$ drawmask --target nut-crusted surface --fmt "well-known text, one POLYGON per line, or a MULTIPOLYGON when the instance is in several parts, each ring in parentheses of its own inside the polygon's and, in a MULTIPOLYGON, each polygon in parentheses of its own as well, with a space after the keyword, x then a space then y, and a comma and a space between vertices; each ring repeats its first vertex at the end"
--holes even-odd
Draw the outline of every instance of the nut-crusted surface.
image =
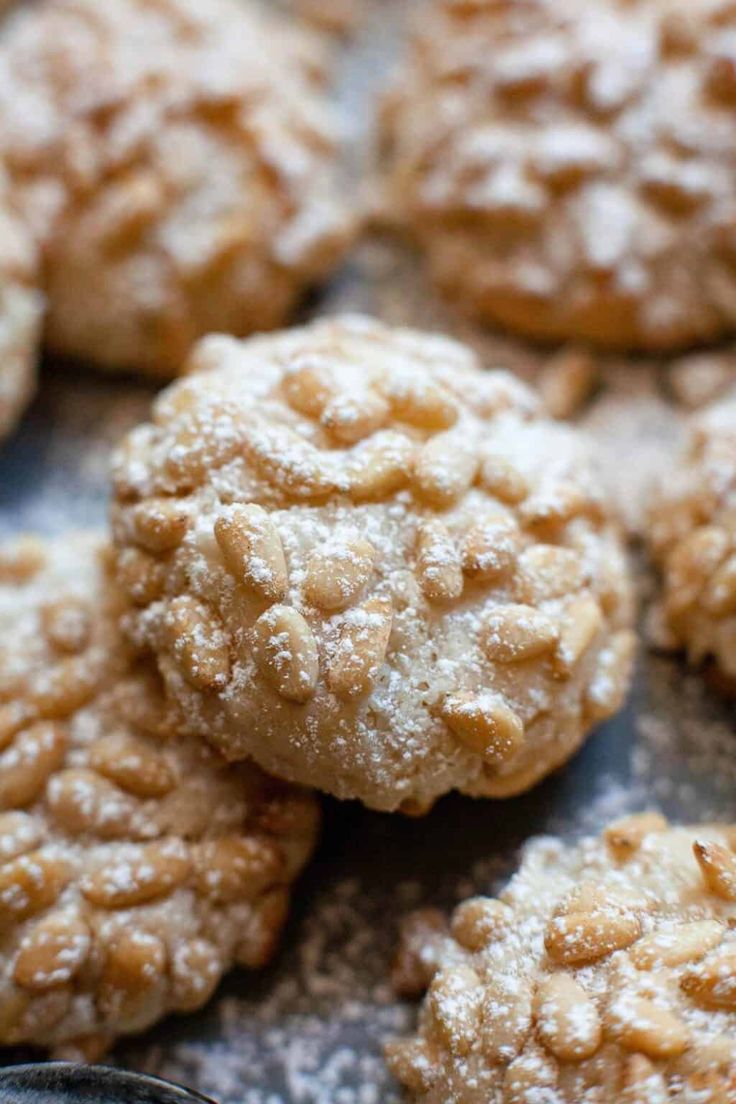
POLYGON ((693 419, 688 450, 674 471, 659 485, 649 514, 649 545, 662 576, 662 590, 655 612, 658 643, 677 649, 685 649, 694 664, 713 659, 728 678, 736 676, 736 397, 729 397, 693 419))
POLYGON ((329 270, 343 249, 347 228, 333 188, 336 131, 324 100, 325 58, 309 33, 244 0, 41 0, 11 13, 0 34, 0 150, 7 161, 18 198, 43 247, 49 299, 47 338, 53 349, 110 367, 173 375, 194 339, 214 329, 242 334, 280 324, 305 286, 329 270))
POLYGON ((313 796, 266 777, 254 766, 227 767, 199 738, 185 737, 163 695, 156 675, 133 664, 114 626, 118 603, 106 573, 107 552, 96 538, 66 538, 46 545, 30 540, 0 547, 0 1011, 0 1044, 32 1043, 62 1055, 95 1056, 120 1034, 142 1030, 168 1013, 192 1011, 207 1000, 224 972, 236 962, 253 968, 266 962, 274 950, 288 907, 289 885, 313 849, 319 813, 313 796))
POLYGON ((521 868, 499 899, 473 898, 456 908, 448 935, 441 932, 435 917, 420 916, 407 927, 397 980, 428 987, 415 1037, 388 1045, 389 1066, 416 1099, 432 1104, 620 1104, 727 1104, 736 1096, 736 828, 724 825, 670 828, 662 817, 649 812, 611 825, 602 836, 571 847, 549 837, 528 846, 521 868))
POLYGON ((736 60, 736 9, 728 0, 434 0, 420 8, 411 54, 385 111, 390 211, 414 231, 425 248, 434 277, 450 296, 479 316, 543 339, 581 338, 611 346, 660 350, 714 337, 736 326, 736 187, 736 60))
POLYGON ((38 287, 40 280, 38 257, 30 237, 10 205, 8 182, 4 171, 0 171, 0 439, 10 432, 32 395, 35 387, 36 365, 42 309, 42 300, 38 287))
POLYGON ((230 759, 251 755, 273 773, 381 808, 420 811, 449 789, 497 797, 522 790, 569 757, 595 722, 617 710, 626 692, 632 648, 630 595, 620 539, 576 432, 543 418, 532 392, 503 372, 482 373, 470 351, 448 340, 347 317, 244 343, 219 336, 202 341, 191 358, 189 378, 171 386, 156 403, 153 422, 129 434, 116 459, 114 523, 119 577, 134 606, 129 621, 135 641, 154 650, 172 698, 230 759))

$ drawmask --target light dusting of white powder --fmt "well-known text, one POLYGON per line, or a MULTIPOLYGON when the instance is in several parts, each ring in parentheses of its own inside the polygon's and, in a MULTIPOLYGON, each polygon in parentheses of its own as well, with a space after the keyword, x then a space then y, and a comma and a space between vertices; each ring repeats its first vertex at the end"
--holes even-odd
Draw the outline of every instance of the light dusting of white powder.
MULTIPOLYGON (((401 1095, 383 1066, 382 1042, 411 1028, 413 1007, 394 1000, 386 982, 400 916, 419 905, 438 904, 448 908, 466 895, 497 890, 518 861, 518 851, 530 834, 558 834, 571 838, 598 831, 606 822, 627 812, 658 805, 673 818, 685 821, 736 818, 736 755, 729 707, 713 698, 697 675, 685 676, 676 660, 643 656, 634 706, 596 735, 573 764, 528 796, 509 802, 442 801, 425 821, 409 822, 331 804, 323 851, 297 893, 296 913, 277 964, 262 977, 240 972, 229 979, 205 1013, 170 1022, 116 1051, 115 1060, 183 1082, 226 1104, 398 1104, 401 1095)), ((109 449, 115 440, 144 415, 152 389, 127 381, 96 380, 67 370, 43 381, 44 398, 17 440, 5 448, 0 486, 0 534, 29 529, 52 532, 104 520, 109 449)), ((580 419, 591 436, 607 482, 632 530, 639 529, 645 497, 655 476, 668 468, 681 436, 681 416, 664 396, 657 366, 602 364, 604 387, 580 419)), ((344 278, 329 288, 319 307, 332 314, 337 309, 369 311, 390 323, 446 330, 471 343, 490 367, 509 367, 531 380, 545 358, 507 339, 475 331, 439 304, 410 259, 397 248, 370 241, 358 249, 344 278)), ((341 61, 344 103, 362 130, 393 18, 404 5, 364 1, 367 14, 353 50, 354 65, 341 61)), ((108 875, 126 882, 123 864, 108 875)))

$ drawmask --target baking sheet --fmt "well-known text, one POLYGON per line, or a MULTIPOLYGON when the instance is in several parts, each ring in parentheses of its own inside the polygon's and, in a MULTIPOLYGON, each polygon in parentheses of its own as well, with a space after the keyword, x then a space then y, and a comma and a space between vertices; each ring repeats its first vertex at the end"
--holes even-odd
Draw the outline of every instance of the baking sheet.
MULTIPOLYGON (((677 661, 641 650, 634 693, 620 717, 599 729, 572 764, 526 796, 501 803, 447 797, 423 820, 373 814, 355 804, 326 801, 323 839, 318 855, 296 890, 294 908, 278 960, 258 976, 235 971, 202 1014, 172 1020, 114 1050, 111 1061, 178 1080, 226 1104, 394 1104, 401 1098, 380 1059, 383 1040, 410 1027, 414 1009, 392 997, 387 978, 400 915, 419 905, 450 907, 469 892, 492 892, 513 869, 526 838, 548 832, 573 837, 596 830, 612 817, 653 805, 682 821, 736 817, 736 764, 733 707, 718 699, 677 661)), ((15 437, 0 450, 0 536, 28 529, 46 533, 105 524, 109 449, 125 430, 145 417, 154 388, 137 380, 99 376, 82 366, 49 362, 43 366, 39 396, 15 437)), ((643 497, 655 473, 665 470, 682 436, 682 414, 667 396, 667 364, 602 361, 602 389, 581 416, 632 533, 636 533, 643 497)), ((332 283, 303 309, 303 319, 340 310, 371 312, 387 322, 443 329, 473 343, 489 366, 506 366, 533 380, 546 354, 502 336, 480 332, 447 312, 431 293, 415 260, 404 246, 377 239, 361 245, 332 283)), ((338 94, 349 131, 351 188, 364 181, 370 119, 376 90, 390 69, 407 5, 397 0, 356 0, 361 22, 352 41, 339 45, 338 94)), ((642 598, 653 585, 634 549, 642 598)), ((1 1060, 19 1059, 19 1053, 5 1052, 1 1060)))

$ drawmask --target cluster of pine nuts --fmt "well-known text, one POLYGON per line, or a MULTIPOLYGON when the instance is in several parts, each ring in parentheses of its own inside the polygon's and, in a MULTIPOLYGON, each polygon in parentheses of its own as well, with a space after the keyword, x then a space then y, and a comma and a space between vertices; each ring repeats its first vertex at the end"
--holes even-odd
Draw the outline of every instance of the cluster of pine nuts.
POLYGON ((492 3, 434 0, 421 8, 405 66, 384 107, 388 219, 403 223, 419 238, 435 280, 463 309, 531 336, 557 340, 586 340, 620 348, 664 349, 690 345, 733 330, 736 299, 733 227, 736 81, 731 43, 736 17, 731 0, 704 0, 696 4, 664 4, 659 0, 606 0, 592 5, 585 0, 496 0, 492 3))
POLYGON ((652 1104, 675 1097, 710 1104, 727 1104, 736 1085, 736 1054, 731 1033, 736 1004, 736 830, 722 826, 671 828, 659 814, 643 813, 610 825, 601 838, 570 847, 548 840, 531 845, 520 870, 499 899, 472 898, 457 906, 447 932, 436 915, 424 911, 407 921, 394 979, 406 993, 428 988, 416 1037, 388 1045, 389 1064, 416 1099, 438 1104, 451 1098, 461 1104, 483 1098, 509 1104, 533 1104, 537 1101, 574 1104, 590 1099, 622 1100, 629 1104, 652 1104))
POLYGON ((234 964, 261 967, 272 955, 288 909, 289 886, 314 847, 318 808, 313 796, 267 777, 250 764, 230 769, 198 738, 181 736, 182 724, 164 699, 157 676, 131 656, 116 627, 120 604, 109 575, 109 551, 95 538, 62 538, 50 544, 22 540, 0 549, 0 623, 4 643, 0 666, 0 1044, 33 1043, 62 1056, 95 1058, 120 1034, 142 1030, 169 1013, 193 1011, 209 998, 224 972, 234 964))
POLYGON ((655 614, 656 641, 669 648, 685 649, 693 664, 714 660, 726 689, 736 677, 736 428, 736 402, 728 399, 711 407, 692 423, 689 448, 678 469, 668 475, 654 500, 649 519, 649 544, 662 576, 662 591, 655 614))
POLYGON ((118 577, 131 606, 127 624, 136 644, 154 650, 171 695, 229 759, 252 755, 266 769, 380 808, 419 811, 452 787, 479 794, 521 791, 568 756, 595 722, 617 710, 626 691, 633 647, 630 594, 619 534, 573 431, 546 420, 529 390, 503 373, 481 373, 471 352, 447 340, 386 328, 363 319, 340 319, 248 343, 217 337, 204 340, 193 353, 190 374, 159 397, 151 424, 131 432, 116 458, 113 519, 118 577))
POLYGON ((342 255, 351 232, 335 186, 337 129, 326 100, 327 54, 317 36, 265 5, 215 0, 196 6, 183 0, 116 0, 101 5, 94 0, 46 0, 21 7, 4 21, 0 39, 0 154, 9 171, 13 197, 42 249, 46 299, 45 341, 52 349, 109 368, 173 377, 196 338, 211 331, 246 333, 282 324, 304 288, 327 273, 342 255))

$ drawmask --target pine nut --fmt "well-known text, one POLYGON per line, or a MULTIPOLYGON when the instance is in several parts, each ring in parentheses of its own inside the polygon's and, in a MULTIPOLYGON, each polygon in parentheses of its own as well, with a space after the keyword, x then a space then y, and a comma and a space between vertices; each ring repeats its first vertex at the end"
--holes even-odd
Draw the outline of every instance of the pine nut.
POLYGON ((507 974, 495 971, 485 984, 481 1013, 482 1021, 480 1040, 483 1054, 488 1061, 506 1064, 516 1057, 531 1032, 532 1022, 532 998, 529 986, 511 971, 507 974))
POLYGON ((149 932, 135 929, 119 934, 108 949, 98 991, 98 1004, 104 1016, 112 1020, 134 1020, 139 1013, 149 994, 162 980, 167 962, 166 949, 161 939, 149 932))
POLYGON ((83 894, 92 903, 102 908, 113 909, 134 907, 168 894, 186 879, 190 871, 191 863, 187 849, 181 842, 172 840, 142 845, 129 845, 105 866, 85 875, 80 883, 83 894))
POLYGON ((341 627, 338 641, 330 660, 327 675, 328 688, 339 698, 347 700, 367 694, 372 687, 379 670, 385 659, 393 622, 393 609, 390 600, 376 597, 347 612, 341 627))
POLYGON ((470 579, 485 582, 504 577, 515 567, 520 544, 520 536, 518 526, 511 515, 497 514, 486 517, 467 532, 463 542, 463 570, 470 579))
POLYGON ((501 501, 510 505, 515 505, 523 501, 529 493, 529 488, 524 476, 503 457, 487 453, 482 462, 480 472, 480 481, 487 491, 501 501))
POLYGON ((180 595, 172 600, 166 613, 166 631, 171 652, 183 676, 193 687, 203 690, 220 689, 226 684, 230 671, 229 649, 224 632, 214 616, 204 604, 186 595, 180 595))
POLYGON ((51 647, 60 652, 75 654, 81 653, 88 644, 91 630, 91 612, 87 603, 69 598, 65 598, 45 605, 41 612, 41 619, 46 637, 51 647))
POLYGON ((604 834, 604 838, 611 852, 618 861, 625 861, 634 855, 648 835, 667 830, 668 822, 661 814, 654 812, 645 812, 623 818, 609 825, 604 834))
POLYGON ((47 796, 50 810, 58 824, 73 834, 89 833, 103 839, 119 839, 130 831, 135 809, 134 801, 114 785, 93 771, 77 768, 57 772, 50 780, 47 790, 47 796))
POLYGON ((428 601, 438 603, 447 603, 461 596, 463 589, 463 576, 459 553, 446 527, 437 519, 428 519, 420 525, 417 537, 417 571, 422 589, 428 601))
POLYGON ((252 900, 284 875, 284 861, 281 849, 273 842, 264 837, 260 839, 250 837, 232 836, 202 843, 194 852, 195 884, 200 894, 218 903, 227 903, 239 900, 252 900))
POLYGON ((442 703, 441 716, 458 740, 471 751, 481 754, 490 766, 500 766, 514 757, 524 743, 524 727, 521 719, 500 695, 488 692, 479 694, 460 693, 449 695, 442 703))
POLYGON ((263 676, 284 699, 302 704, 309 700, 315 693, 319 674, 319 659, 316 642, 311 629, 303 616, 291 607, 278 605, 271 608, 258 619, 253 630, 253 652, 254 658, 263 676))
POLYGON ((600 606, 592 596, 583 595, 569 602, 563 614, 555 660, 555 670, 561 677, 570 678, 576 667, 591 646, 603 627, 604 619, 600 606))
POLYGON ((630 958, 639 969, 651 970, 659 966, 675 967, 702 958, 720 943, 724 934, 724 927, 717 920, 704 920, 679 925, 673 928, 653 932, 639 940, 631 949, 630 958))
POLYGON ((559 630, 551 619, 531 606, 519 604, 510 604, 492 611, 486 617, 482 633, 482 645, 489 659, 499 663, 517 663, 539 658, 552 650, 558 642, 559 630))
POLYGON ((697 1003, 706 1008, 736 1011, 736 949, 731 945, 711 954, 701 962, 689 968, 681 977, 680 984, 683 991, 697 1003))
POLYGON ((371 577, 376 556, 375 548, 366 540, 356 538, 333 546, 323 553, 313 553, 307 564, 304 586, 305 599, 316 608, 328 613, 341 611, 352 604, 366 587, 371 577))
POLYGON ((161 797, 172 790, 176 783, 176 776, 163 753, 155 750, 144 741, 131 736, 120 734, 110 734, 95 742, 90 749, 89 762, 93 769, 128 792, 142 798, 161 797))
POLYGON ((47 722, 42 722, 22 731, 16 738, 13 744, 0 755, 0 810, 22 807, 31 803, 40 793, 45 786, 51 774, 62 765, 66 748, 66 733, 61 726, 47 722))
POLYGON ((227 569, 236 581, 258 597, 269 602, 280 601, 286 592, 288 581, 287 568, 281 539, 274 524, 265 510, 256 504, 242 505, 234 504, 216 520, 214 527, 215 536, 227 569))
POLYGON ((349 457, 347 473, 348 493, 354 502, 378 501, 388 497, 406 485, 413 467, 415 447, 412 441, 404 435, 391 430, 378 432, 354 448, 349 457))
POLYGON ((155 555, 169 552, 178 547, 186 534, 189 522, 189 516, 185 507, 177 499, 155 498, 134 506, 128 511, 126 519, 132 540, 146 551, 155 555))
POLYGON ((641 933, 641 923, 635 915, 609 908, 596 911, 576 912, 553 918, 547 928, 545 935, 545 947, 551 959, 561 964, 574 965, 593 962, 623 948, 628 947, 638 939, 641 933))
POLYGON ((45 917, 24 937, 13 967, 13 977, 17 984, 31 990, 44 990, 66 984, 77 974, 84 964, 90 951, 91 941, 89 928, 80 917, 72 912, 55 912, 45 917))
POLYGON ((564 974, 554 974, 541 983, 535 999, 535 1018, 538 1037, 545 1047, 559 1060, 569 1062, 578 1062, 590 1057, 598 1050, 602 1040, 602 1026, 595 1004, 582 987, 571 976, 564 974))
POLYGON ((472 485, 479 468, 479 458, 476 452, 450 431, 433 437, 421 448, 417 456, 413 477, 413 487, 420 498, 436 509, 446 509, 459 499, 472 485))
POLYGON ((483 992, 479 977, 472 968, 460 964, 435 975, 428 993, 429 1006, 437 1031, 453 1055, 464 1056, 470 1052, 477 1037, 480 1024, 483 992))
POLYGON ((56 900, 69 878, 69 870, 64 862, 39 850, 25 854, 0 867, 0 919, 5 924, 21 921, 51 906, 56 900))
POLYGON ((586 584, 586 574, 581 556, 575 550, 551 545, 541 544, 531 546, 523 551, 519 557, 515 579, 515 592, 520 601, 535 604, 573 594, 586 584))
POLYGON ((648 999, 634 994, 622 993, 614 1001, 609 1009, 606 1021, 607 1030, 627 1049, 644 1055, 653 1060, 665 1060, 680 1056, 689 1044, 690 1038, 687 1027, 674 1015, 648 999))
POLYGON ((705 842, 696 841, 693 845, 693 851, 708 890, 727 901, 736 901, 736 855, 730 850, 718 843, 709 841, 705 842))
POLYGON ((507 928, 513 917, 512 910, 500 901, 492 898, 474 897, 463 902, 455 910, 452 917, 451 926, 452 935, 462 946, 471 951, 478 951, 500 936, 507 928))

